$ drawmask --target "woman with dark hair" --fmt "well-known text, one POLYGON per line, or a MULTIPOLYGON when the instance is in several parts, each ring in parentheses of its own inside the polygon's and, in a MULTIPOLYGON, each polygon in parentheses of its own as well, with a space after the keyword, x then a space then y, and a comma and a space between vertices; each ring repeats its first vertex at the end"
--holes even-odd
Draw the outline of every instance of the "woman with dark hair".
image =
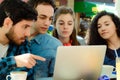
POLYGON ((75 17, 74 19, 74 13, 71 8, 70 8, 63 6, 61 7, 59 7, 56 11, 54 15, 53 23, 55 28, 53 32, 53 36, 57 38, 62 42, 64 46, 79 45, 80 45, 78 41, 77 42, 76 34, 76 30, 74 24, 75 19, 74 21, 75 17))
POLYGON ((105 58, 104 63, 104 64, 108 65, 112 65, 115 66, 115 61, 116 63, 115 59, 118 54, 119 57, 120 55, 120 20, 115 14, 104 11, 103 11, 99 13, 98 13, 92 21, 89 34, 89 39, 88 44, 91 45, 107 45, 107 49, 105 58), (117 54, 116 53, 117 51, 117 54))

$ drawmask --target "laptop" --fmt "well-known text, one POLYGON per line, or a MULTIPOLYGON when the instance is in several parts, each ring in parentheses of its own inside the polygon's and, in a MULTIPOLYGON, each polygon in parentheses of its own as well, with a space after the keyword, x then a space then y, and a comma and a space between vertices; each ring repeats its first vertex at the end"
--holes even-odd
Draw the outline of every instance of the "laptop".
POLYGON ((85 45, 83 46, 59 46, 57 50, 56 60, 55 65, 53 79, 56 80, 97 80, 101 73, 103 63, 106 50, 106 46, 104 45, 85 45))

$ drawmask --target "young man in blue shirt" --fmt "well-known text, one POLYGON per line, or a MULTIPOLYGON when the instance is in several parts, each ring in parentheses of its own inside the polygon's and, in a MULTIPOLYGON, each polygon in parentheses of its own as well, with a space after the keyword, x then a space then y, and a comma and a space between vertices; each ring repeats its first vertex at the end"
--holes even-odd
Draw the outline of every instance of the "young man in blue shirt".
MULTIPOLYGON (((29 71, 29 68, 32 68, 36 63, 36 59, 44 61, 45 59, 39 56, 38 56, 31 54, 30 53, 30 52, 27 40, 26 38, 29 36, 30 36, 30 29, 34 22, 37 18, 37 12, 30 6, 24 2, 23 2, 20 0, 4 0, 0 5, 0 80, 6 80, 6 76, 12 71, 23 70, 25 71, 29 71), (25 54, 26 53, 28 54, 25 54)), ((31 73, 28 73, 28 77, 30 74, 31 73)))
POLYGON ((53 76, 54 69, 55 59, 56 55, 57 47, 62 45, 62 43, 57 39, 52 36, 50 36, 47 32, 48 29, 51 24, 53 17, 55 4, 54 4, 53 0, 29 0, 28 3, 34 7, 38 13, 37 20, 34 25, 33 30, 32 28, 32 33, 30 39, 31 37, 31 44, 32 44, 30 48, 31 48, 31 53, 41 56, 47 59, 46 60, 45 62, 38 61, 36 66, 32 69, 34 69, 34 78, 35 80, 40 78, 43 77, 49 77, 53 76))

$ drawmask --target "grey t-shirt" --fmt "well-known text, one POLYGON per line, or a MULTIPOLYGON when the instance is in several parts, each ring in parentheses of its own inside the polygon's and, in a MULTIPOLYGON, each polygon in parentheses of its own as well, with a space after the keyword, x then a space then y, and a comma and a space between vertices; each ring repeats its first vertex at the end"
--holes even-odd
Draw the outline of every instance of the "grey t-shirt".
POLYGON ((0 44, 0 59, 2 57, 6 57, 8 48, 8 45, 6 45, 0 44))

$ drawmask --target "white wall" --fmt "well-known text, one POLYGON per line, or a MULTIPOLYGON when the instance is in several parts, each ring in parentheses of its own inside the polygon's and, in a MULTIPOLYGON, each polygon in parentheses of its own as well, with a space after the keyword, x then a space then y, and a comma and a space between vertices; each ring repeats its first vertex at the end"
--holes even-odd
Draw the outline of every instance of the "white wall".
POLYGON ((120 18, 120 0, 115 0, 115 3, 116 13, 120 18))

